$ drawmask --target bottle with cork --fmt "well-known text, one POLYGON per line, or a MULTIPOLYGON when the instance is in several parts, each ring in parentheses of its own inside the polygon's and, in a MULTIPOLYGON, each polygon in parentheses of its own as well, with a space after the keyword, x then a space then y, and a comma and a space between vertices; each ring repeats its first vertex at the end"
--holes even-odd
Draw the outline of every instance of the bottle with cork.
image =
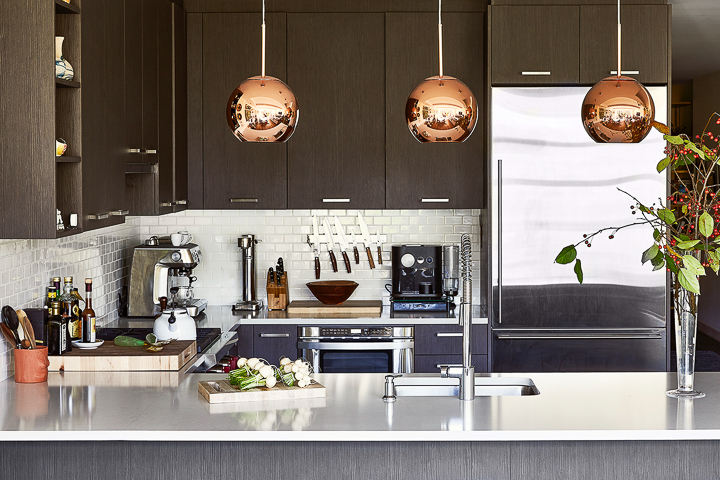
POLYGON ((85 278, 86 294, 85 308, 82 313, 82 341, 86 343, 95 343, 96 339, 96 315, 92 307, 92 278, 85 278))

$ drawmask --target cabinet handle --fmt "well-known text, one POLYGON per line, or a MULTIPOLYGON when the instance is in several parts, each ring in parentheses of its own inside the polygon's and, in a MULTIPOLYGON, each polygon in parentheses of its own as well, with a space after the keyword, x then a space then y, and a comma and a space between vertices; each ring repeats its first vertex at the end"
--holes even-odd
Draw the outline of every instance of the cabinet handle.
POLYGON ((109 218, 110 214, 108 213, 101 213, 97 214, 87 215, 86 219, 91 220, 103 220, 109 218))
POLYGON ((159 206, 164 207, 171 207, 173 206, 172 202, 163 202, 159 204, 161 205, 159 206))
POLYGON ((287 333, 261 333, 260 332, 259 337, 264 338, 289 338, 291 334, 287 333))
POLYGON ((148 149, 144 152, 147 154, 157 154, 157 150, 153 149, 148 149))
POLYGON ((438 332, 434 335, 437 337, 462 337, 464 333, 460 332, 438 332))
POLYGON ((143 153, 143 150, 141 149, 131 148, 130 151, 131 154, 139 154, 143 153))
POLYGON ((178 200, 173 202, 176 205, 185 205, 187 204, 187 200, 178 200))
POLYGON ((521 75, 526 76, 547 76, 551 75, 551 71, 523 71, 522 70, 521 75))
MULTIPOLYGON (((640 71, 636 70, 621 70, 621 74, 624 75, 639 75, 640 73, 640 71)), ((615 75, 617 74, 617 70, 611 70, 610 73, 611 75, 615 75)))
POLYGON ((351 199, 347 198, 323 198, 322 201, 324 203, 349 203, 351 199))
POLYGON ((449 202, 449 198, 421 198, 421 202, 424 203, 445 203, 449 202))
POLYGON ((258 198, 231 198, 229 203, 258 203, 258 198))
POLYGON ((129 215, 129 210, 114 210, 116 211, 111 211, 107 213, 112 216, 122 216, 129 215))

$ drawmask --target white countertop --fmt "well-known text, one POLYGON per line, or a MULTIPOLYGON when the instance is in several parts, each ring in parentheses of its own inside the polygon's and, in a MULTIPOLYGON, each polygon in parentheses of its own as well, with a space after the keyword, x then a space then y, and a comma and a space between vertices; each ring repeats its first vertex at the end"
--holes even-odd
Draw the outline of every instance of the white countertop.
POLYGON ((197 392, 197 381, 222 379, 225 375, 151 372, 79 373, 50 373, 49 382, 40 384, 16 384, 12 378, 0 383, 0 441, 16 440, 256 441, 444 441, 673 440, 720 439, 720 373, 698 373, 695 386, 707 393, 707 398, 681 401, 666 396, 664 391, 675 386, 675 375, 663 373, 579 373, 503 375, 531 377, 540 391, 540 395, 521 397, 477 397, 473 402, 463 402, 455 398, 399 397, 394 405, 383 403, 384 374, 322 374, 315 376, 327 389, 327 399, 210 405, 197 392))

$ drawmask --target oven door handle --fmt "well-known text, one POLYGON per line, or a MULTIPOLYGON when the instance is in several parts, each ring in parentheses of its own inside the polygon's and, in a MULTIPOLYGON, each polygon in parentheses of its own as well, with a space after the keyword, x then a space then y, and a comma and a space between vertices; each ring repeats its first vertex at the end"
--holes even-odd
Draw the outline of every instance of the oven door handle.
POLYGON ((380 342, 364 342, 360 341, 354 342, 329 342, 307 341, 298 341, 297 348, 309 350, 313 349, 320 350, 397 350, 414 348, 414 340, 402 340, 404 341, 380 342))

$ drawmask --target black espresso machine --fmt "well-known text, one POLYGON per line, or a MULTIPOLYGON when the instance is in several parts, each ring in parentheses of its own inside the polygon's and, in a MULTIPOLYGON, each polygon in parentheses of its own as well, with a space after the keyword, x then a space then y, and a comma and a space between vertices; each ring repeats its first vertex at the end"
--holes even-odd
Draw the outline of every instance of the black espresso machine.
POLYGON ((459 277, 459 247, 455 245, 400 245, 392 247, 392 280, 391 303, 393 311, 445 311, 454 307, 453 298, 458 293, 459 277))

